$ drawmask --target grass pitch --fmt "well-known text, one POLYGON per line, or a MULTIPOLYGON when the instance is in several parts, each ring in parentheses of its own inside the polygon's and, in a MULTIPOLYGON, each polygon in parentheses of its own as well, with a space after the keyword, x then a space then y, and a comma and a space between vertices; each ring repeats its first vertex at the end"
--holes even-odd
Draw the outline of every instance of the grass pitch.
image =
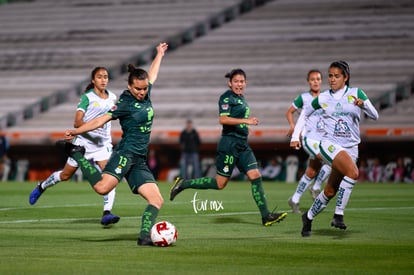
MULTIPOLYGON (((142 212, 146 204, 142 198, 131 193, 124 182, 118 186, 113 212, 121 217, 120 223, 104 229, 99 223, 102 211, 102 197, 96 194, 87 183, 65 182, 47 190, 33 207, 28 204, 28 196, 36 183, 9 182, 0 184, 0 274, 329 274, 412 274, 414 267, 414 184, 383 184, 357 183, 345 214, 345 221, 348 227, 345 231, 330 227, 335 201, 331 201, 327 208, 314 220, 312 237, 303 239, 300 234, 302 224, 300 215, 290 213, 287 200, 294 192, 296 184, 265 182, 264 186, 270 210, 277 206, 277 211, 289 211, 287 218, 279 224, 268 227, 262 226, 260 215, 251 195, 250 184, 246 182, 232 182, 222 191, 185 189, 173 202, 169 201, 169 183, 159 183, 165 202, 157 220, 167 220, 175 224, 178 230, 178 240, 174 246, 165 248, 151 247, 140 247, 136 245, 142 212)), ((305 193, 300 204, 303 212, 311 205, 310 193, 305 193)))

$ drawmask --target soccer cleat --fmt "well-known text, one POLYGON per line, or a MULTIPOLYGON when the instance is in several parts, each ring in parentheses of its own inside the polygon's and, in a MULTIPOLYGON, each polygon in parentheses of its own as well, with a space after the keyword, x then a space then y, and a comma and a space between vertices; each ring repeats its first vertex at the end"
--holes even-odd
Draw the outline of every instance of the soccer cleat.
POLYGON ((171 189, 170 192, 170 201, 173 201, 177 194, 178 195, 183 189, 182 184, 184 180, 183 178, 179 177, 178 176, 175 180, 174 184, 171 189))
POLYGON ((303 225, 301 233, 302 237, 309 237, 311 236, 312 220, 310 220, 307 216, 307 212, 306 212, 302 215, 302 219, 303 225))
POLYGON ((150 237, 151 236, 146 236, 148 237, 142 238, 144 239, 138 238, 137 245, 142 246, 154 246, 154 245, 150 237))
POLYGON ((313 199, 315 200, 318 195, 319 195, 321 191, 319 189, 315 190, 312 188, 309 189, 309 190, 313 199))
POLYGON ((105 215, 104 214, 101 220, 101 224, 105 226, 107 226, 111 224, 116 224, 120 219, 120 217, 112 214, 113 213, 109 213, 105 215))
POLYGON ((338 228, 345 230, 347 227, 344 222, 343 217, 343 215, 334 214, 333 218, 331 222, 331 226, 335 226, 333 227, 338 228))
POLYGON ((29 203, 32 205, 36 203, 39 198, 45 190, 42 189, 40 185, 42 183, 40 182, 39 182, 30 194, 29 199, 29 203))
POLYGON ((56 142, 56 146, 62 148, 68 156, 71 156, 79 151, 83 156, 85 152, 85 148, 82 146, 75 145, 70 142, 68 142, 64 140, 59 140, 56 142))
POLYGON ((270 226, 275 223, 278 223, 284 219, 287 215, 287 213, 285 212, 281 212, 279 213, 269 213, 266 217, 262 217, 262 224, 265 226, 270 226))
POLYGON ((289 205, 292 209, 292 213, 298 213, 300 214, 301 212, 299 208, 299 204, 298 203, 294 203, 292 200, 292 198, 291 196, 288 200, 288 203, 289 205))

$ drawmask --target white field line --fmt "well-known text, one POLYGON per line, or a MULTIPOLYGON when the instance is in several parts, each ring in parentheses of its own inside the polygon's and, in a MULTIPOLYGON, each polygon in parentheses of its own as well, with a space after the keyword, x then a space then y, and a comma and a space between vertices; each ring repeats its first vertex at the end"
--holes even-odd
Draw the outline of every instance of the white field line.
MULTIPOLYGON (((8 224, 31 223, 37 223, 62 222, 85 221, 95 220, 99 218, 93 217, 95 218, 74 218, 52 219, 34 219, 16 220, 0 221, 0 224, 8 224)), ((413 210, 414 206, 410 207, 387 207, 365 208, 349 208, 345 211, 385 211, 408 210, 413 210)), ((218 213, 198 213, 193 215, 212 216, 231 216, 254 215, 258 215, 258 210, 253 212, 240 212, 218 213)), ((184 215, 167 215, 161 217, 163 218, 173 218, 187 216, 190 214, 186 214, 184 215)), ((127 216, 122 216, 122 219, 139 219, 142 217, 133 216, 125 217, 127 216)), ((76 205, 77 207, 80 205, 76 205)), ((1 210, 5 210, 4 209, 0 209, 1 210)), ((289 211, 290 210, 284 210, 289 211)))

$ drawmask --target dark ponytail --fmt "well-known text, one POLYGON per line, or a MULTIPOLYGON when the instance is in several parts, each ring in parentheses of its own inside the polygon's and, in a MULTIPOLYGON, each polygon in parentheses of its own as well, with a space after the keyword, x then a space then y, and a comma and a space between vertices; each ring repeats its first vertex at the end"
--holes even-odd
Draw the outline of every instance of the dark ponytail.
POLYGON ((133 64, 128 64, 128 70, 129 74, 128 79, 128 84, 133 84, 133 80, 135 79, 142 80, 148 79, 148 73, 144 70, 140 68, 136 68, 133 64))

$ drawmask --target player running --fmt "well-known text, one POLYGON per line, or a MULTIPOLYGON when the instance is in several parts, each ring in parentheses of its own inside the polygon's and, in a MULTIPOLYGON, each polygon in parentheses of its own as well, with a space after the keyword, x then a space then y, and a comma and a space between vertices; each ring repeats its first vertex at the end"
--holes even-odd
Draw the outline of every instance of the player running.
POLYGON ((161 43, 156 47, 157 53, 148 72, 139 68, 135 68, 131 63, 128 67, 128 89, 123 92, 113 109, 103 115, 92 120, 78 128, 66 131, 66 137, 69 141, 75 136, 100 127, 112 119, 119 119, 123 133, 122 138, 110 158, 102 173, 92 164, 85 159, 82 153, 82 147, 75 147, 70 150, 71 157, 76 160, 93 189, 100 194, 105 194, 114 188, 125 176, 132 193, 141 195, 146 200, 147 204, 142 216, 140 233, 136 244, 149 246, 153 245, 150 235, 151 228, 154 223, 163 204, 163 199, 155 179, 147 164, 148 149, 154 114, 151 98, 152 87, 157 78, 162 59, 168 47, 167 43, 161 43))
MULTIPOLYGON (((106 89, 108 84, 109 78, 107 69, 103 67, 95 67, 91 73, 91 79, 80 99, 75 115, 74 126, 79 127, 85 123, 109 111, 114 105, 117 98, 115 94, 106 89)), ((78 136, 73 140, 73 144, 82 146, 86 149, 85 158, 94 162, 99 166, 101 170, 104 168, 112 152, 111 121, 101 127, 78 136)), ((45 190, 61 182, 69 180, 75 173, 78 169, 78 165, 75 160, 69 157, 63 169, 52 173, 48 178, 38 183, 38 184, 31 193, 29 197, 29 203, 32 205, 36 203, 45 190)), ((101 224, 105 226, 117 223, 120 219, 120 217, 111 213, 115 198, 116 191, 115 188, 104 195, 103 215, 101 219, 101 224)))
MULTIPOLYGON (((330 89, 322 93, 312 101, 311 108, 303 110, 296 124, 295 129, 294 136, 298 136, 305 124, 305 119, 309 117, 315 110, 322 109, 326 133, 322 137, 319 147, 321 155, 325 161, 331 165, 332 170, 323 192, 319 194, 312 205, 309 210, 302 215, 303 227, 301 233, 303 237, 307 237, 311 235, 312 220, 321 212, 325 209, 330 200, 338 193, 337 206, 331 225, 343 229, 347 229, 343 219, 343 212, 349 200, 350 195, 358 177, 358 168, 356 164, 358 156, 358 145, 360 142, 360 131, 359 126, 361 114, 361 109, 370 119, 378 120, 378 112, 372 104, 365 93, 361 89, 349 86, 350 80, 350 72, 349 65, 344 61, 335 61, 330 65, 328 73, 330 89), (348 189, 346 193, 344 189, 348 189)), ((295 148, 300 146, 300 141, 292 140, 291 147, 295 148)))
POLYGON ((212 189, 221 190, 225 188, 231 176, 233 169, 237 166, 240 171, 246 174, 251 183, 251 188, 253 197, 260 211, 263 226, 269 226, 284 219, 287 215, 287 212, 273 213, 268 210, 264 191, 262 185, 262 177, 258 168, 258 164, 255 156, 247 141, 249 132, 249 125, 258 125, 259 121, 256 117, 249 117, 250 113, 250 109, 243 94, 247 84, 245 72, 241 69, 234 69, 224 77, 229 78, 228 83, 229 89, 221 95, 218 102, 219 108, 219 120, 222 125, 222 135, 217 148, 216 165, 216 169, 217 173, 215 178, 205 177, 193 179, 185 179, 178 177, 175 182, 170 191, 170 200, 172 201, 179 193, 188 188, 199 189, 212 189))
MULTIPOLYGON (((321 185, 326 179, 330 173, 331 168, 326 163, 324 166, 319 158, 319 144, 321 136, 325 131, 322 116, 321 117, 322 111, 318 110, 313 113, 306 122, 306 126, 303 132, 301 133, 302 137, 303 148, 309 156, 308 163, 306 170, 302 177, 300 179, 294 194, 288 199, 288 203, 291 208, 293 213, 300 213, 299 204, 301 198, 303 194, 309 187, 316 177, 315 184, 318 186, 314 189, 310 188, 313 199, 320 193, 321 185)), ((286 117, 290 126, 288 136, 291 136, 294 130, 295 124, 293 116, 293 113, 300 109, 308 108, 313 99, 320 94, 322 79, 322 75, 319 70, 313 69, 308 72, 307 79, 309 86, 309 91, 298 95, 286 112, 286 117)))

